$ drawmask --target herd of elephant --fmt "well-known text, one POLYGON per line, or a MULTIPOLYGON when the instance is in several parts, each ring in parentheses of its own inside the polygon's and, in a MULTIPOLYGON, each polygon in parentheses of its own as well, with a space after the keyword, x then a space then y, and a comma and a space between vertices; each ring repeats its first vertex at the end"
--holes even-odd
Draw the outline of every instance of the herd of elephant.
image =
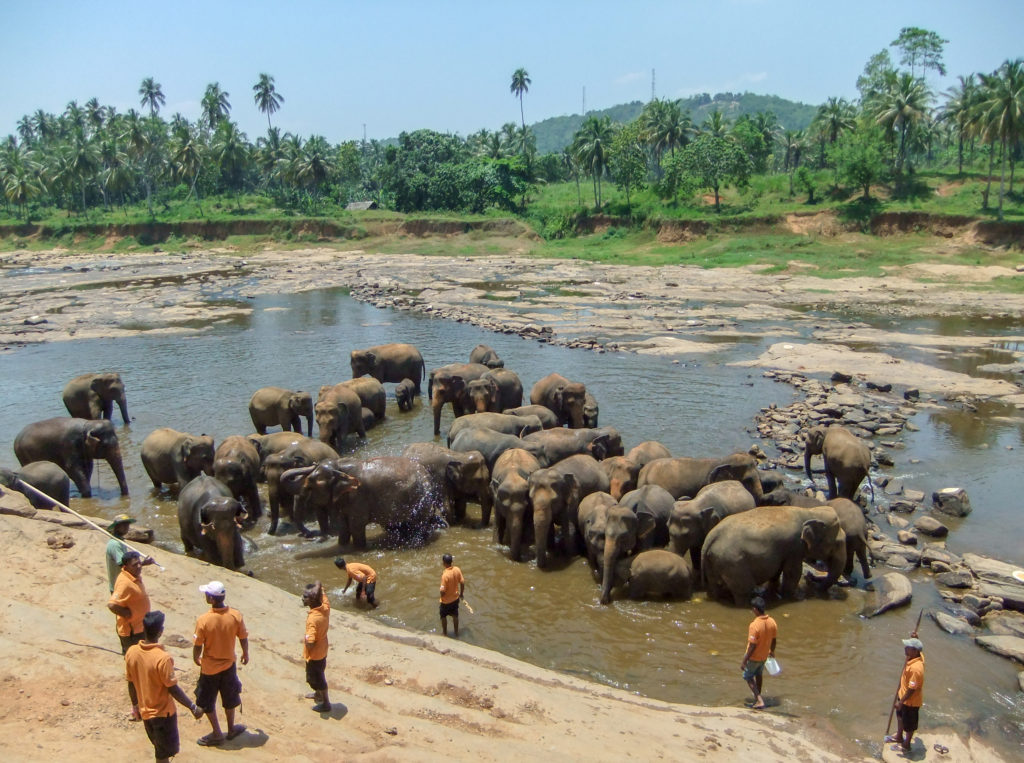
MULTIPOLYGON (((754 456, 742 452, 716 458, 674 457, 662 443, 646 440, 627 451, 616 428, 598 425, 599 406, 584 384, 553 373, 536 382, 524 407, 522 383, 489 346, 477 345, 467 363, 453 363, 428 372, 415 346, 393 343, 351 352, 352 380, 320 388, 315 404, 310 393, 266 386, 252 394, 249 409, 256 433, 226 436, 216 448, 213 438, 160 427, 141 444, 141 461, 156 490, 177 485, 179 527, 185 549, 233 570, 244 566, 242 529, 253 526, 263 514, 257 482, 266 481, 270 535, 278 534, 281 515, 288 515, 301 535, 311 535, 304 521, 316 518, 321 536, 337 535, 339 546, 367 547, 367 525, 378 524, 395 544, 422 543, 438 526, 465 521, 467 502, 479 503, 482 527, 494 520, 494 540, 519 562, 532 546, 538 568, 549 567, 551 554, 586 554, 606 604, 618 585, 630 598, 688 597, 701 586, 713 597, 744 606, 762 585, 783 596, 795 595, 805 561, 819 568, 808 580, 822 590, 852 575, 855 558, 868 580, 867 518, 855 499, 872 461, 867 445, 843 427, 813 427, 804 432, 806 473, 812 482, 811 457, 822 455, 830 499, 826 503, 785 489, 774 473, 759 470, 754 456), (426 377, 435 437, 439 435, 442 408, 449 403, 455 416, 444 446, 434 441, 408 444, 400 455, 362 459, 338 455, 343 441, 385 420, 386 384, 392 384, 400 413, 410 411, 426 377), (314 418, 320 439, 312 439, 314 418)), ((66 504, 71 482, 88 498, 94 458, 107 460, 124 496, 128 493, 117 435, 111 420, 114 403, 128 423, 124 385, 118 373, 80 375, 67 384, 62 395, 70 416, 28 424, 14 439, 20 471, 0 470, 0 480, 15 488, 23 481, 66 504)))

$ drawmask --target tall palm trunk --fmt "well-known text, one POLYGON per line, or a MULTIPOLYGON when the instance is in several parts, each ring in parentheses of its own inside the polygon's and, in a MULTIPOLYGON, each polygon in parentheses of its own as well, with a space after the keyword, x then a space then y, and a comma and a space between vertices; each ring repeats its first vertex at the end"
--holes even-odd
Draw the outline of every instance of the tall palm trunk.
POLYGON ((997 218, 1003 220, 1003 205, 1005 193, 1005 183, 1006 167, 1008 156, 1008 150, 1007 141, 1004 135, 1001 145, 1002 155, 999 200, 997 218))
POLYGON ((995 147, 994 142, 991 147, 988 168, 986 188, 983 192, 983 209, 987 210, 989 207, 989 200, 991 187, 992 171, 995 152, 994 149, 995 147))

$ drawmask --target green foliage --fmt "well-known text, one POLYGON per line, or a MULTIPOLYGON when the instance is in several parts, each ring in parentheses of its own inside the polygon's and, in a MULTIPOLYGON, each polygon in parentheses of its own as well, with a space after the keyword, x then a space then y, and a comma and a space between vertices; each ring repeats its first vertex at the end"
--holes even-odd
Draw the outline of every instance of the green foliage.
POLYGON ((704 134, 699 137, 682 151, 683 168, 699 182, 700 186, 714 190, 716 211, 720 211, 720 189, 723 184, 731 182, 741 186, 745 184, 751 173, 752 165, 749 158, 739 145, 725 138, 704 134))
POLYGON ((612 141, 609 164, 616 185, 626 193, 628 209, 630 193, 638 190, 643 187, 648 170, 645 152, 641 140, 641 132, 638 122, 634 122, 621 128, 615 135, 612 141))
POLYGON ((836 168, 838 178, 843 182, 862 190, 863 194, 862 198, 866 201, 870 198, 870 186, 880 180, 885 168, 881 135, 874 129, 865 128, 843 136, 829 148, 829 158, 836 168))

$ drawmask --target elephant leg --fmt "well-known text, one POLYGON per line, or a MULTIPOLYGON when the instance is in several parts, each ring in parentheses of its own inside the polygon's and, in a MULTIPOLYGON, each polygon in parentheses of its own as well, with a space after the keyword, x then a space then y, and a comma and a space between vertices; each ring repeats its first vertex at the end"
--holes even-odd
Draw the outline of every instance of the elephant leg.
POLYGON ((490 523, 493 503, 493 499, 489 491, 484 491, 479 495, 478 499, 481 509, 481 527, 486 528, 490 523))
POLYGON ((781 584, 780 591, 781 595, 787 598, 791 598, 795 597, 801 576, 802 568, 802 559, 797 557, 795 561, 789 559, 784 565, 781 574, 781 584))
POLYGON ((499 511, 495 516, 494 530, 493 535, 493 542, 497 544, 505 544, 506 526, 506 521, 502 514, 499 511))
POLYGON ((84 468, 78 467, 74 467, 69 472, 69 476, 74 483, 82 498, 91 498, 91 482, 89 477, 86 473, 84 468))
POLYGON ((837 497, 840 497, 837 488, 837 481, 835 476, 826 463, 826 468, 825 470, 828 487, 828 499, 831 500, 837 497))
POLYGON ((319 535, 322 537, 328 537, 330 530, 330 523, 328 510, 326 506, 318 506, 316 511, 319 530, 319 535))
POLYGON ((451 505, 451 515, 453 519, 458 522, 462 522, 465 520, 467 504, 467 499, 463 496, 460 495, 453 497, 451 505))
POLYGON ((866 545, 861 545, 856 550, 856 555, 862 570, 865 580, 869 580, 872 576, 867 557, 866 549, 866 545))
POLYGON ((363 550, 367 548, 366 533, 366 528, 365 524, 360 524, 356 523, 351 525, 351 532, 352 544, 356 549, 363 550))
POLYGON ((270 522, 268 530, 268 535, 275 535, 279 520, 279 504, 271 501, 269 510, 270 522))
POLYGON ((254 524, 262 515, 262 511, 258 489, 254 483, 245 493, 243 497, 243 502, 248 513, 247 522, 254 524))

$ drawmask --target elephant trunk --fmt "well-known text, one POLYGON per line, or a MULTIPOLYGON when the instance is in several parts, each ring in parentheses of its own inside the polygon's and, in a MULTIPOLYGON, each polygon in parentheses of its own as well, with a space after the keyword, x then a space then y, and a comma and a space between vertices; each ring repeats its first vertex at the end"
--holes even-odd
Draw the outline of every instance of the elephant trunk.
POLYGON ((620 555, 616 539, 606 536, 603 557, 602 584, 600 603, 605 605, 609 604, 611 600, 611 592, 614 583, 615 569, 616 564, 620 555))
MULTIPOLYGON (((312 438, 313 422, 313 417, 314 416, 310 415, 305 416, 307 423, 307 437, 312 438)), ((301 431, 301 428, 297 431, 301 431)))
POLYGON ((433 418, 434 434, 435 436, 440 434, 440 425, 441 413, 444 403, 445 402, 440 393, 440 388, 435 388, 431 397, 431 403, 433 418))
MULTIPOLYGON (((524 530, 523 514, 520 512, 516 512, 510 515, 508 531, 509 533, 510 557, 512 560, 517 562, 521 560, 522 548, 522 542, 524 530)), ((538 547, 538 560, 540 559, 540 551, 538 547)), ((542 565, 538 561, 538 567, 542 565)))
POLYGON ((242 565, 236 563, 236 551, 241 552, 241 544, 237 529, 232 521, 230 526, 221 527, 219 523, 213 530, 215 537, 215 542, 221 566, 233 570, 242 565))
POLYGON ((809 443, 805 449, 804 458, 804 465, 805 471, 809 480, 814 484, 814 481, 811 469, 811 459, 812 455, 809 443))
POLYGON ((844 531, 840 529, 838 532, 833 550, 827 561, 827 576, 821 583, 823 590, 828 588, 838 581, 846 565, 847 557, 847 550, 846 537, 844 531))
POLYGON ((315 465, 304 467, 299 467, 287 470, 281 474, 279 482, 281 487, 283 487, 304 478, 312 472, 316 467, 315 465))
POLYGON ((122 496, 128 496, 129 492, 119 446, 115 445, 107 451, 106 460, 114 473, 118 483, 120 490, 122 496))
POLYGON ((551 527, 551 521, 550 506, 546 512, 542 507, 539 512, 536 503, 534 506, 534 524, 537 567, 542 569, 546 567, 547 563, 547 558, 548 544, 551 527))
POLYGON ((117 400, 117 401, 122 417, 124 425, 128 425, 130 420, 128 412, 126 398, 124 394, 121 394, 117 400))
POLYGON ((584 428, 585 424, 582 405, 570 407, 569 412, 569 428, 574 429, 584 428))

